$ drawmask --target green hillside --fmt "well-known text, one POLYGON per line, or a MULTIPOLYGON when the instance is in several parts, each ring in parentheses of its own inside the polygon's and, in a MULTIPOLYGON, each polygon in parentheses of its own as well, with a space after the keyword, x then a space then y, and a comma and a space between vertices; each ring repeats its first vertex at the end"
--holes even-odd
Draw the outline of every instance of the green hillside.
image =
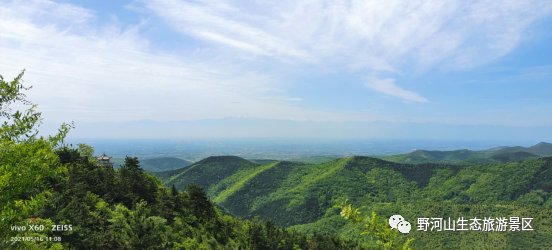
POLYGON ((193 164, 192 162, 178 158, 172 157, 158 157, 152 158, 141 159, 141 164, 143 169, 147 171, 153 172, 157 172, 173 170, 189 166, 193 164))
POLYGON ((186 170, 187 168, 188 167, 184 167, 182 168, 159 172, 151 172, 149 173, 158 178, 163 182, 165 182, 169 180, 172 177, 186 170))
POLYGON ((167 182, 168 185, 175 185, 179 190, 190 184, 197 184, 207 189, 210 186, 221 181, 227 177, 241 170, 254 168, 260 165, 239 157, 233 156, 213 156, 202 160, 188 167, 183 171, 172 177, 167 182))
POLYGON ((461 164, 494 163, 502 163, 512 161, 521 161, 529 159, 535 159, 539 157, 545 157, 552 156, 552 144, 544 142, 541 142, 533 146, 529 147, 513 146, 515 147, 500 147, 488 149, 487 150, 475 151, 464 149, 460 150, 446 151, 416 150, 410 153, 397 155, 385 156, 379 157, 385 160, 396 162, 413 164, 424 163, 438 163, 461 164))
POLYGON ((495 162, 495 160, 491 159, 486 152, 480 152, 468 150, 440 151, 420 150, 416 150, 412 152, 407 154, 387 156, 381 157, 382 159, 395 162, 407 163, 411 164, 428 163, 433 163, 437 162, 442 163, 452 163, 454 164, 459 163, 476 162, 480 163, 484 162, 487 163, 491 162, 495 162))
POLYGON ((541 156, 552 156, 552 143, 541 142, 537 144, 528 148, 526 152, 527 152, 541 156))
MULTIPOLYGON (((192 182, 196 180, 207 189, 211 199, 232 214, 247 218, 258 217, 270 220, 281 226, 290 226, 297 230, 309 233, 336 233, 346 238, 357 239, 360 228, 345 223, 334 205, 346 198, 367 214, 372 210, 385 217, 397 213, 414 218, 423 216, 448 216, 452 217, 469 216, 535 216, 535 225, 539 230, 521 236, 513 233, 485 234, 474 232, 454 234, 448 232, 432 237, 422 232, 413 232, 414 246, 425 248, 429 246, 438 247, 444 244, 461 244, 472 246, 467 242, 509 242, 513 244, 539 246, 545 244, 534 239, 552 238, 551 218, 552 204, 552 158, 535 158, 533 154, 528 160, 519 161, 525 154, 517 152, 510 154, 502 152, 496 161, 513 161, 498 163, 449 165, 432 163, 418 164, 396 163, 375 158, 358 156, 343 158, 319 164, 310 164, 294 162, 281 162, 257 165, 239 158, 225 158, 207 159, 197 163, 190 169, 172 177, 168 184, 192 182), (223 163, 225 159, 230 159, 228 164, 223 163)), ((436 158, 447 159, 447 153, 431 155, 436 158)), ((461 150, 457 154, 470 155, 467 151, 461 150)), ((547 246, 551 246, 552 242, 546 241, 547 246)), ((488 245, 476 245, 483 248, 488 245)))

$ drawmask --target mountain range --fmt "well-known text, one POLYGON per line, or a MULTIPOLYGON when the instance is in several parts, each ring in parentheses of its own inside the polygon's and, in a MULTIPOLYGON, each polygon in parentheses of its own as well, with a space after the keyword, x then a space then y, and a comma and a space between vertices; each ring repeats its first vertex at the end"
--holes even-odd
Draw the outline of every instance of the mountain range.
POLYGON ((481 163, 495 163, 530 159, 534 158, 552 156, 552 143, 541 142, 537 144, 529 147, 514 146, 512 147, 497 147, 485 150, 476 151, 464 149, 449 151, 423 150, 415 150, 412 153, 380 157, 383 159, 395 162, 406 163, 449 163, 458 164, 481 163))
MULTIPOLYGON (((397 162, 363 156, 344 157, 322 163, 309 163, 286 161, 258 163, 234 156, 211 156, 182 169, 155 174, 163 177, 166 185, 182 189, 192 183, 200 185, 206 189, 210 199, 230 214, 247 218, 258 217, 272 221, 278 225, 291 227, 297 230, 312 233, 334 233, 349 238, 358 229, 347 224, 339 217, 339 210, 335 206, 345 199, 362 208, 366 214, 373 210, 386 217, 396 213, 412 218, 422 215, 429 216, 507 216, 532 215, 539 230, 532 236, 522 237, 512 234, 493 235, 506 242, 518 241, 511 244, 528 244, 535 239, 552 237, 552 228, 546 226, 552 213, 552 157, 540 157, 549 154, 551 144, 541 143, 531 147, 502 147, 481 151, 458 150, 454 151, 415 151, 407 155, 393 156, 397 162), (423 163, 400 163, 411 161, 423 163)), ((462 237, 446 234, 431 238, 420 232, 413 232, 419 246, 432 246, 437 247, 479 237, 492 237, 470 233, 462 237)))

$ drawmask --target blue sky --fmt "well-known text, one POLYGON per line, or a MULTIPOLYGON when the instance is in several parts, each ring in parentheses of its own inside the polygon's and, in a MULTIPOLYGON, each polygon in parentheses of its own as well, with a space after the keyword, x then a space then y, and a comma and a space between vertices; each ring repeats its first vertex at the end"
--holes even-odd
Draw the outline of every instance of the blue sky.
MULTIPOLYGON (((529 140, 552 140, 552 114, 552 4, 548 1, 303 1, 216 1, 212 0, 178 1, 159 0, 145 1, 0 1, 0 74, 9 79, 25 68, 25 82, 34 86, 29 96, 43 112, 46 126, 72 120, 76 125, 75 136, 91 137, 122 134, 126 137, 161 137, 224 136, 225 122, 238 120, 248 128, 262 125, 266 128, 252 136, 263 136, 356 137, 434 137, 430 131, 439 131, 438 136, 455 135, 450 138, 495 139, 506 136, 529 140), (162 133, 165 123, 179 121, 190 122, 204 120, 218 124, 213 130, 162 133), (293 125, 304 121, 319 127, 311 132, 293 125), (393 131, 372 124, 403 124, 393 131), (129 129, 139 122, 150 124, 147 130, 129 129), (259 120, 279 120, 273 126, 259 120), (356 124, 350 133, 342 133, 351 124, 356 124), (481 128, 473 133, 473 126, 481 128)), ((231 122, 233 136, 247 137, 250 130, 240 128, 231 122)))

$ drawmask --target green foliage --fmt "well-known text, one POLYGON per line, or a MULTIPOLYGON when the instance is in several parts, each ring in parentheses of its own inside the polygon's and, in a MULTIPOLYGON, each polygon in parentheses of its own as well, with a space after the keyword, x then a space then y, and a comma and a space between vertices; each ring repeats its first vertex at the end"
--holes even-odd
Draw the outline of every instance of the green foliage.
POLYGON ((186 191, 188 195, 191 205, 191 210, 194 215, 204 220, 213 217, 215 213, 214 209, 202 187, 194 184, 192 184, 187 186, 186 191))
POLYGON ((30 87, 25 87, 22 83, 22 78, 25 72, 23 71, 10 82, 5 82, 3 78, 0 74, 0 117, 3 121, 0 128, 0 139, 7 141, 12 141, 16 142, 33 140, 38 132, 37 127, 40 122, 40 113, 36 111, 36 106, 26 99, 26 95, 22 92, 30 89, 30 87), (13 110, 13 104, 25 107, 25 111, 13 110))
POLYGON ((109 220, 110 224, 108 228, 113 241, 118 243, 114 246, 118 249, 167 249, 169 244, 168 239, 168 235, 169 229, 167 225, 167 220, 158 216, 152 216, 145 202, 141 202, 136 205, 136 210, 130 210, 126 207, 122 205, 116 205, 109 220))
POLYGON ((122 198, 123 203, 128 207, 132 207, 136 203, 141 200, 151 203, 155 200, 155 194, 157 191, 157 183, 153 178, 145 174, 143 170, 140 166, 139 161, 136 157, 126 157, 124 164, 119 168, 120 184, 120 190, 122 190, 124 194, 122 198))
POLYGON ((264 171, 268 170, 276 165, 275 163, 264 165, 258 168, 252 169, 245 169, 244 171, 240 171, 240 174, 237 173, 213 186, 216 191, 223 190, 222 192, 218 193, 216 197, 214 198, 214 202, 223 202, 230 196, 243 187, 246 183, 257 175, 264 171), (220 186, 225 187, 224 189, 220 186))
MULTIPOLYGON (((278 227, 271 223, 258 220, 248 221, 225 215, 212 204, 201 186, 189 185, 184 192, 180 192, 173 186, 169 189, 161 187, 159 183, 141 169, 139 161, 135 158, 129 156, 119 170, 115 170, 110 166, 98 165, 80 147, 77 149, 65 147, 55 151, 61 163, 67 166, 66 178, 59 179, 51 184, 52 189, 50 199, 43 198, 41 207, 33 208, 39 218, 45 218, 51 224, 73 225, 73 230, 62 232, 43 232, 43 236, 58 236, 63 238, 62 243, 48 244, 29 244, 16 246, 31 249, 60 249, 64 248, 73 249, 363 249, 358 243, 342 239, 335 236, 315 235, 310 236, 278 227)), ((30 204, 22 204, 21 207, 30 209, 30 204)))
POLYGON ((373 210, 370 217, 363 217, 359 209, 354 207, 346 201, 340 205, 341 210, 340 215, 344 218, 354 223, 363 223, 364 228, 361 234, 373 238, 376 244, 377 248, 388 249, 411 249, 410 246, 414 238, 408 238, 400 237, 397 230, 392 230, 385 220, 381 220, 373 210))
POLYGON ((78 151, 81 157, 86 158, 87 158, 90 160, 92 160, 94 157, 94 150, 92 146, 84 144, 78 144, 78 151))
POLYGON ((529 192, 525 194, 520 196, 517 200, 522 203, 529 204, 531 204, 539 206, 544 205, 545 201, 549 199, 550 195, 549 193, 539 189, 540 190, 532 190, 529 192))
POLYGON ((39 214, 42 218, 48 218, 55 223, 73 225, 75 230, 51 234, 63 237, 62 247, 81 249, 247 249, 326 249, 363 249, 357 243, 332 236, 310 236, 293 232, 259 220, 247 221, 223 214, 210 201, 202 187, 197 185, 189 185, 185 192, 178 191, 175 186, 163 188, 141 169, 139 161, 132 157, 127 157, 124 164, 117 171, 108 166, 98 165, 81 152, 82 148, 76 149, 64 147, 56 151, 61 162, 68 166, 67 178, 56 184, 53 194, 39 214), (151 187, 141 189, 137 186, 151 187))
POLYGON ((156 177, 163 182, 168 182, 170 178, 177 175, 181 173, 187 169, 187 167, 183 167, 183 168, 159 172, 151 172, 152 175, 156 177))
POLYGON ((188 167, 183 171, 174 176, 168 181, 168 185, 174 185, 181 190, 190 184, 197 184, 206 189, 210 186, 235 173, 240 170, 259 166, 256 164, 241 158, 233 156, 213 156, 200 161, 188 167))
MULTIPOLYGON (((217 182, 209 183, 208 188, 210 197, 230 213, 248 218, 257 216, 274 221, 278 226, 289 226, 298 231, 313 234, 320 233, 337 234, 345 238, 373 245, 379 239, 369 237, 361 238, 357 236, 364 230, 356 225, 349 225, 339 222, 340 211, 335 211, 333 205, 344 197, 349 197, 350 201, 362 207, 357 211, 369 214, 373 210, 384 217, 399 213, 410 218, 429 216, 457 217, 471 215, 482 217, 487 216, 514 216, 550 213, 552 185, 552 158, 532 159, 502 163, 453 165, 441 164, 404 164, 390 162, 368 157, 350 157, 319 164, 308 164, 293 162, 280 162, 252 167, 243 167, 217 182), (542 210, 535 210, 535 206, 542 210)), ((527 246, 542 247, 544 243, 531 240, 533 236, 507 233, 497 234, 489 234, 480 240, 481 233, 470 233, 466 236, 446 233, 432 238, 419 232, 410 232, 417 240, 412 243, 412 248, 437 247, 443 244, 452 246, 452 242, 468 248, 475 248, 506 241, 524 242, 527 246), (473 240, 463 240, 463 236, 473 240)), ((209 173, 217 175, 211 164, 195 164, 196 172, 209 173)), ((534 237, 552 237, 552 230, 539 230, 534 237)), ((540 214, 539 227, 544 228, 551 220, 540 214)), ((184 172, 173 178, 188 178, 184 172)), ((203 177, 209 179, 208 175, 203 177)))
MULTIPOLYGON (((52 195, 52 185, 62 179, 66 169, 61 164, 53 149, 62 141, 69 129, 69 125, 63 125, 60 129, 58 134, 46 138, 37 136, 40 119, 40 113, 36 111, 36 106, 27 100, 23 92, 31 88, 22 85, 23 71, 12 81, 7 83, 0 75, 0 118, 2 122, 0 130, 0 230, 2 234, 0 240, 0 248, 36 248, 37 245, 31 247, 27 242, 19 242, 9 241, 10 237, 17 234, 9 228, 15 225, 25 225, 29 222, 30 218, 34 220, 38 212, 52 195), (25 109, 22 111, 13 109, 14 106, 25 109)), ((40 243, 40 248, 57 248, 58 244, 50 243, 40 243)), ((44 236, 48 232, 33 233, 25 232, 23 236, 44 236)), ((49 224, 49 220, 39 220, 49 224)))

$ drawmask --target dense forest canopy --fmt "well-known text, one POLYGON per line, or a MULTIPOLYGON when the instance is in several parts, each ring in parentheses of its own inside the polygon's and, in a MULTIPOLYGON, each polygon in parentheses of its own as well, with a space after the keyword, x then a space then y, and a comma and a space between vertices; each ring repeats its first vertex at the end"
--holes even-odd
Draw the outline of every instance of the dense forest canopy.
POLYGON ((547 248, 551 245, 552 229, 549 224, 552 213, 552 158, 548 157, 490 163, 484 160, 480 163, 467 162, 461 165, 428 163, 418 164, 397 163, 370 157, 347 157, 319 164, 310 164, 284 161, 265 164, 258 164, 236 157, 210 157, 178 171, 172 171, 172 177, 164 177, 166 185, 173 185, 180 189, 191 183, 198 183, 204 187, 213 201, 233 214, 248 218, 257 216, 271 220, 277 225, 289 227, 302 232, 336 234, 348 239, 359 239, 362 228, 344 222, 336 204, 341 204, 345 198, 365 216, 375 212, 381 217, 387 218, 397 213, 414 220, 413 227, 417 226, 417 218, 457 218, 470 216, 480 218, 525 217, 532 218, 533 231, 518 232, 444 232, 440 234, 414 230, 408 235, 415 239, 411 244, 413 248, 420 248, 460 245, 469 248, 491 248, 495 246, 517 248, 528 246, 547 248), (216 180, 198 182, 196 180, 216 180))

